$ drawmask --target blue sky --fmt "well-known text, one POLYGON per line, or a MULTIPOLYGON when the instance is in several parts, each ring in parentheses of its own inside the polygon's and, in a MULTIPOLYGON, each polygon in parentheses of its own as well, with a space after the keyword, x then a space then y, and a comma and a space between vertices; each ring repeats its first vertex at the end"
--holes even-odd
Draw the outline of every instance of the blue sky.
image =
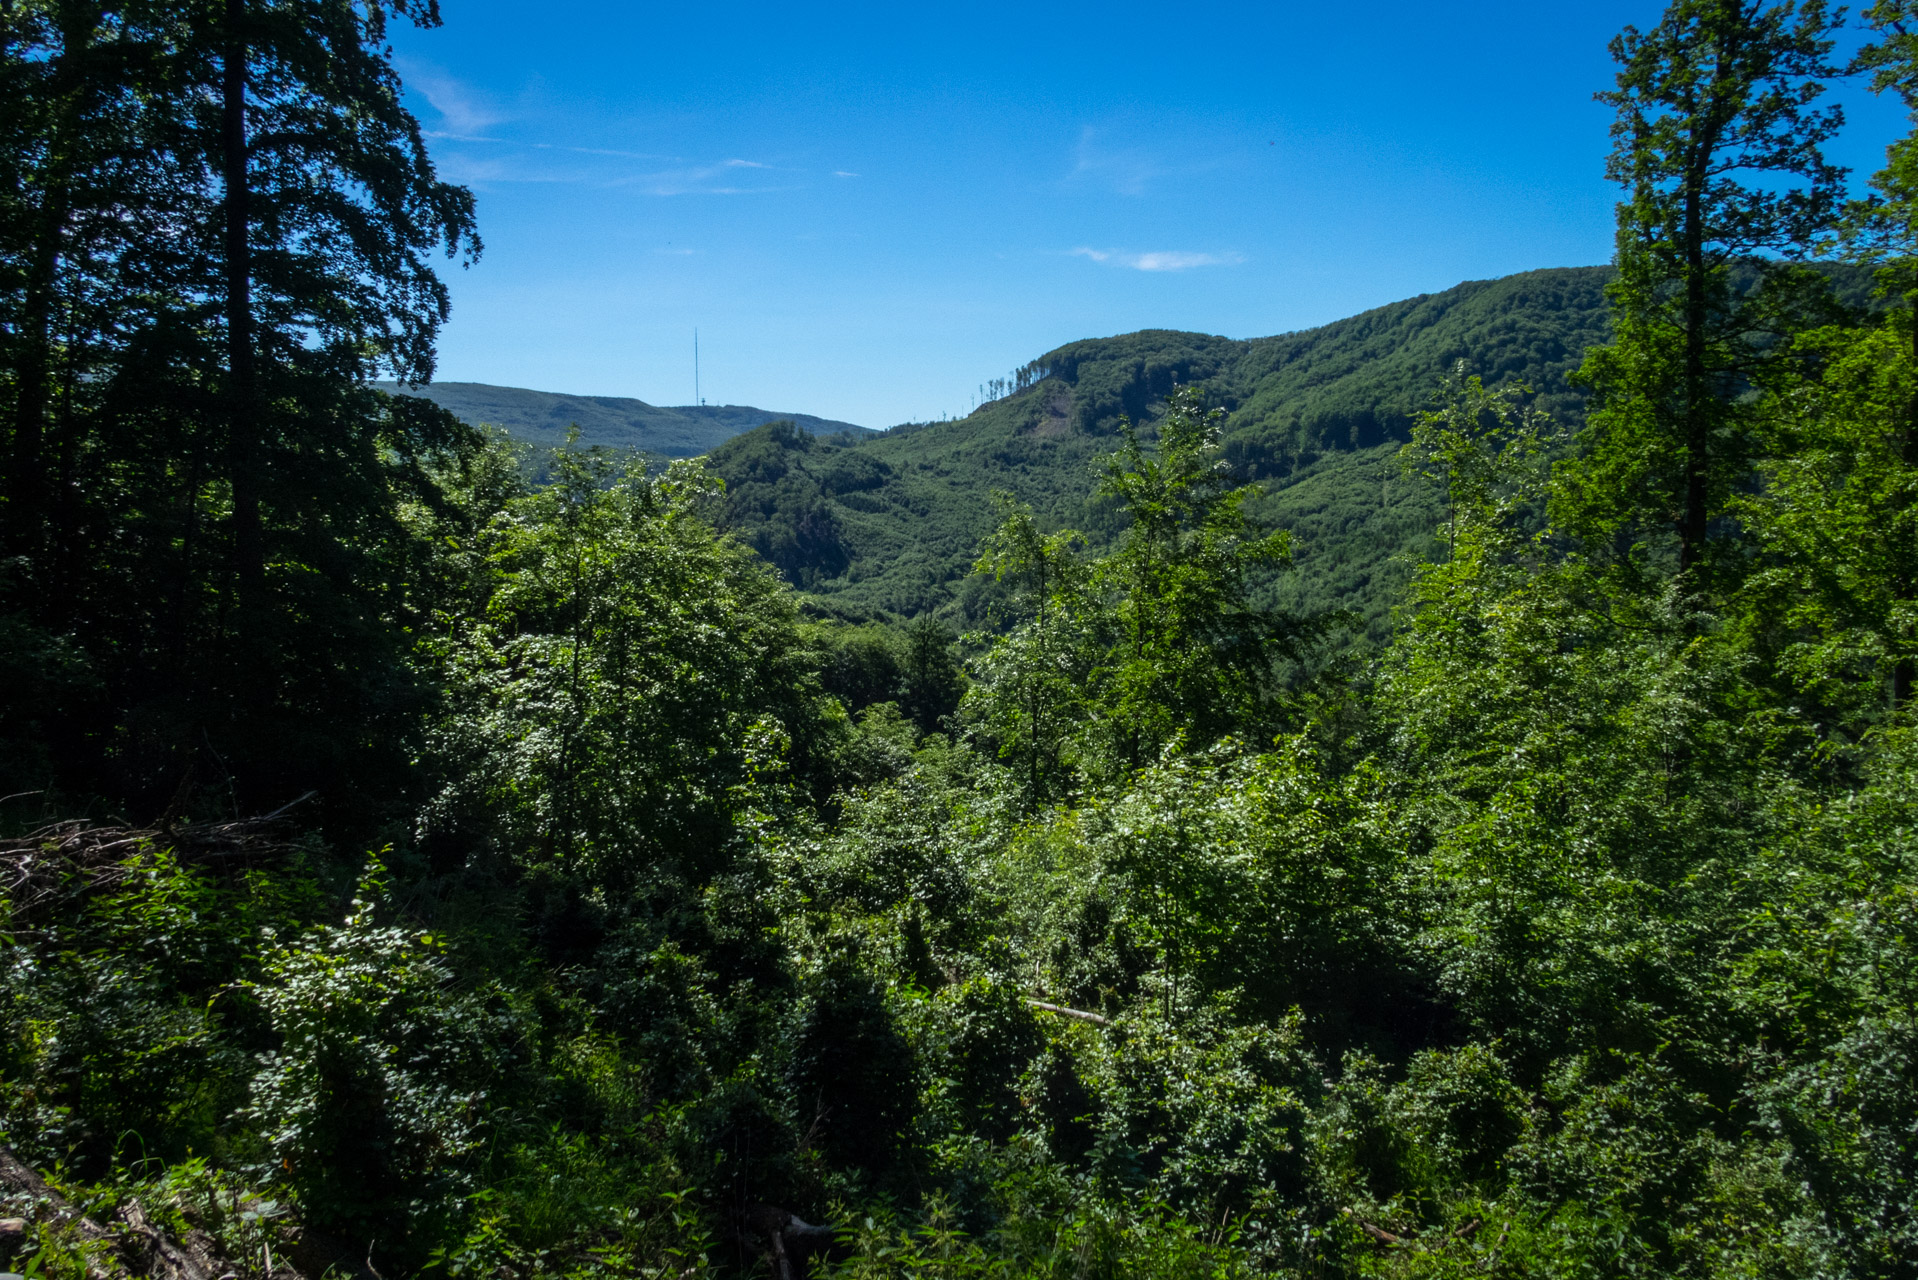
MULTIPOLYGON (((1249 337, 1309 327, 1407 296, 1536 267, 1600 263, 1610 256, 1613 191, 1601 176, 1609 115, 1591 96, 1611 79, 1606 42, 1622 24, 1656 19, 1652 3, 1425 3, 1217 5, 628 5, 569 0, 443 0, 445 26, 397 35, 399 64, 443 175, 475 189, 487 252, 471 271, 449 270, 456 310, 441 339, 439 377, 684 404, 693 400, 693 329, 699 329, 703 397, 881 426, 967 412, 981 383, 1068 341, 1157 326, 1249 337)), ((1869 172, 1899 120, 1888 104, 1858 101, 1839 159, 1869 172)))

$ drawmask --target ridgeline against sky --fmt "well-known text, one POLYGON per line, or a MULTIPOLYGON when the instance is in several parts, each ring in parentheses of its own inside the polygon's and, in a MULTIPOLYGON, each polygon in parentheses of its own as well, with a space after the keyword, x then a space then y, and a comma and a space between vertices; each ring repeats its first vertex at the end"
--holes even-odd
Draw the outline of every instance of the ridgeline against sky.
MULTIPOLYGON (((482 268, 448 275, 456 306, 442 343, 442 377, 672 404, 693 402, 692 331, 699 328, 707 400, 782 407, 874 427, 967 413, 979 384, 1071 340, 1158 327, 1250 338, 1313 327, 1406 297, 1538 268, 1609 262, 1616 191, 1603 174, 1610 109, 1592 98, 1613 76, 1605 44, 1622 25, 1656 20, 1653 0, 1543 6, 1510 0, 1447 6, 1392 0, 1363 10, 1293 3, 1212 8, 1200 24, 1139 3, 920 7, 618 6, 571 0, 541 6, 537 22, 505 0, 465 0, 443 31, 396 34, 410 96, 445 173, 476 191, 490 251, 482 268)), ((1870 173, 1901 126, 1896 108, 1840 80, 1852 126, 1830 151, 1835 161, 1870 173)))

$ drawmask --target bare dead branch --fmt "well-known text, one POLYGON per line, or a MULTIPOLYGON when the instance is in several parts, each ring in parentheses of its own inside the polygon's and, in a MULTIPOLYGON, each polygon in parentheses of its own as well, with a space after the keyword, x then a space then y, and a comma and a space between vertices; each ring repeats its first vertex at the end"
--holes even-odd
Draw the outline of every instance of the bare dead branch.
POLYGON ((1111 1026, 1111 1020, 1100 1014, 1070 1008, 1035 999, 1029 998, 1025 1001, 1030 1007, 1060 1016, 1103 1027, 1111 1026))

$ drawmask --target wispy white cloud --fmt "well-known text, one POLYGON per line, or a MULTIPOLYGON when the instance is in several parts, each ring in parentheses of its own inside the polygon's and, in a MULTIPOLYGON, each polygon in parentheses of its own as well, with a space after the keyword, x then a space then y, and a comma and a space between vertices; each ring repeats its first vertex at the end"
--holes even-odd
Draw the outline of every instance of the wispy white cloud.
POLYGON ((545 113, 510 110, 480 90, 432 66, 409 62, 402 66, 408 86, 421 95, 438 118, 437 127, 423 131, 430 140, 462 145, 439 157, 442 169, 453 181, 503 183, 556 183, 595 186, 633 186, 659 196, 690 194, 748 194, 768 189, 743 180, 753 171, 771 170, 775 166, 756 160, 735 157, 702 164, 673 155, 532 139, 520 135, 538 131, 534 121, 545 113))
POLYGON ((423 130, 423 135, 429 139, 478 144, 486 144, 540 151, 561 152, 572 154, 638 160, 653 162, 673 160, 678 158, 661 153, 648 153, 617 149, 523 140, 488 135, 466 134, 443 130, 423 130))
POLYGON ((610 188, 631 188, 659 197, 686 195, 746 195, 788 190, 792 187, 756 178, 758 174, 773 175, 777 167, 763 162, 734 158, 707 163, 689 162, 678 156, 436 131, 428 137, 470 145, 451 149, 437 156, 442 173, 453 181, 467 183, 497 183, 572 184, 610 188))
POLYGON ((1080 247, 1072 250, 1071 255, 1085 257, 1093 261, 1146 272, 1172 272, 1204 267, 1237 265, 1244 261, 1243 255, 1232 253, 1219 254, 1183 251, 1166 251, 1130 252, 1080 247))
POLYGON ((1098 186, 1127 197, 1144 197, 1168 183, 1183 181, 1215 171, 1232 163, 1231 155, 1219 152, 1202 138, 1180 138, 1176 143, 1158 147, 1115 143, 1106 130, 1089 126, 1082 128, 1073 152, 1072 166, 1062 181, 1063 186, 1098 186))
POLYGON ((775 167, 763 162, 734 158, 713 163, 691 165, 648 174, 636 175, 621 180, 613 185, 632 185, 658 196, 695 195, 736 195, 759 194, 791 189, 787 186, 761 184, 740 181, 754 171, 773 172, 775 167))
POLYGON ((839 178, 856 178, 862 176, 855 172, 840 170, 835 170, 832 175, 839 178))
POLYGON ((464 185, 480 186, 492 184, 545 184, 583 182, 582 176, 554 166, 528 162, 522 153, 484 150, 470 148, 454 150, 435 156, 439 173, 445 180, 464 185))
POLYGON ((1129 257, 1124 264, 1142 271, 1179 271, 1197 267, 1238 265, 1245 260, 1240 254, 1216 254, 1176 251, 1160 251, 1143 253, 1129 257))
POLYGON ((1071 180, 1103 182, 1121 195, 1142 196, 1153 182, 1173 172, 1173 168, 1151 151, 1134 147, 1115 147, 1106 142, 1098 130, 1088 126, 1081 130, 1071 180))
POLYGON ((655 162, 675 158, 658 153, 645 153, 616 149, 576 146, 563 144, 537 143, 524 144, 536 149, 564 151, 575 154, 599 156, 655 162))
POLYGON ((429 67, 409 63, 402 67, 407 85, 421 94, 440 118, 446 137, 463 135, 462 140, 494 140, 483 136, 491 128, 512 119, 511 113, 492 101, 482 92, 454 77, 429 67))
POLYGON ((428 130, 422 130, 423 136, 431 140, 491 144, 508 144, 510 140, 484 135, 464 134, 446 130, 428 130))

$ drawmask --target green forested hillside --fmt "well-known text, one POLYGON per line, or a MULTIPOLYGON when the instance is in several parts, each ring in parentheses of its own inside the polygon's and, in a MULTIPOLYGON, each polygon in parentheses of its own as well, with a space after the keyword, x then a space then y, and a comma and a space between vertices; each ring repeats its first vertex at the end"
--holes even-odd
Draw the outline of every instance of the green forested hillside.
POLYGON ((633 398, 571 395, 478 383, 435 382, 415 387, 395 382, 380 382, 373 385, 386 392, 423 398, 445 409, 470 426, 501 428, 517 439, 546 449, 564 443, 575 427, 582 445, 643 452, 665 458, 688 457, 703 453, 735 435, 774 420, 790 420, 813 434, 863 433, 863 427, 801 414, 769 412, 748 406, 718 405, 660 407, 633 398))
POLYGON ((1121 416, 1149 427, 1175 385, 1198 386, 1210 404, 1225 408, 1224 455, 1244 477, 1271 482, 1252 512, 1296 533, 1299 570, 1283 590, 1296 607, 1350 607, 1365 617, 1372 638, 1383 639, 1386 614, 1436 522, 1438 505, 1426 489, 1396 484, 1393 453, 1442 376, 1460 361, 1492 382, 1522 381, 1538 392, 1538 404, 1573 428, 1581 421, 1582 399, 1566 381, 1587 348, 1607 337, 1606 268, 1540 270, 1415 298, 1303 333, 1246 341, 1159 330, 1073 343, 1032 362, 1033 384, 958 421, 901 427, 866 440, 817 441, 777 426, 741 436, 713 450, 708 464, 729 486, 724 521, 769 557, 792 583, 853 611, 930 612, 958 621, 980 620, 982 583, 968 575, 978 541, 992 525, 991 490, 1009 491, 1053 527, 1076 527, 1102 545, 1119 527, 1113 510, 1094 497, 1097 461, 1113 450, 1121 416))
MULTIPOLYGON (((871 437, 822 439, 774 425, 716 447, 707 463, 729 486, 723 522, 768 557, 791 583, 853 613, 933 614, 959 626, 983 621, 988 587, 969 573, 977 544, 994 520, 990 494, 1003 489, 1031 507, 1048 527, 1077 529, 1102 546, 1122 524, 1095 493, 1098 462, 1113 450, 1122 417, 1149 431, 1173 387, 1197 386, 1209 404, 1224 409, 1223 456, 1241 478, 1264 482, 1248 509, 1258 518, 1293 534, 1297 570, 1273 587, 1276 602, 1303 611, 1349 609, 1372 644, 1388 637, 1392 609, 1429 545, 1441 506, 1429 487, 1400 483, 1395 453, 1442 378, 1460 365, 1494 385, 1523 385, 1568 437, 1583 424, 1585 396, 1570 380, 1588 349, 1609 339, 1608 267, 1544 269, 1413 298, 1302 333, 1244 341, 1172 331, 1151 331, 1071 343, 1028 364, 1029 385, 956 421, 905 425, 871 437)), ((1821 268, 1842 307, 1869 304, 1870 272, 1836 263, 1821 268)), ((1759 277, 1740 267, 1737 287, 1751 289, 1759 277)))
MULTIPOLYGON (((0 8, 0 977, 0 1268, 26 1280, 1910 1280, 1918 1246, 1918 131, 1893 144, 1870 200, 1848 201, 1816 107, 1841 17, 1817 5, 1683 1, 1618 41, 1616 274, 1561 270, 1460 287, 1305 334, 1248 343, 1158 331, 1066 347, 1016 375, 1017 392, 968 419, 859 441, 769 424, 693 460, 563 444, 542 458, 370 378, 426 379, 447 300, 433 263, 476 250, 472 194, 440 180, 402 94, 386 20, 436 21, 435 6, 292 0, 153 5, 35 0, 0 8), (1323 606, 1344 601, 1380 641, 1337 650, 1323 606), (948 622, 990 617, 962 648, 948 622)), ((1857 66, 1918 119, 1918 10, 1887 0, 1867 10, 1857 66)))

